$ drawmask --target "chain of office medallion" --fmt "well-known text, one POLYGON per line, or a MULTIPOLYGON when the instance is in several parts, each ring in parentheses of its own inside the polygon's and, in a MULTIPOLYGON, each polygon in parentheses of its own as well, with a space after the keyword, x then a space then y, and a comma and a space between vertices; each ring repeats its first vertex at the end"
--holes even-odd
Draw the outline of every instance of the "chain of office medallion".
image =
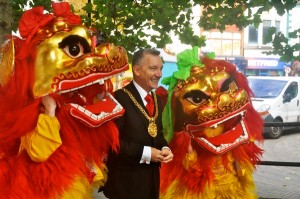
POLYGON ((157 98, 155 93, 153 93, 154 99, 155 111, 155 115, 154 117, 150 117, 146 112, 136 100, 132 94, 127 89, 123 88, 122 90, 129 95, 130 98, 137 107, 149 121, 155 121, 157 119, 158 115, 158 109, 157 98))

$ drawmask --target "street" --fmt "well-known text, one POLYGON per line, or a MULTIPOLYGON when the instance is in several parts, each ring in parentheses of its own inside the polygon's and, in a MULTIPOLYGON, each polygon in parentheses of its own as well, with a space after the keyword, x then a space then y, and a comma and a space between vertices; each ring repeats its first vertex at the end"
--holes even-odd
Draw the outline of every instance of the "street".
MULTIPOLYGON (((300 167, 275 166, 263 165, 259 165, 256 170, 254 174, 254 178, 257 186, 258 194, 261 199, 300 199, 300 191, 299 187, 300 183, 300 167)), ((265 151, 263 157, 264 161, 294 162, 300 162, 300 152, 299 148, 300 142, 300 134, 299 130, 291 130, 286 132, 285 132, 283 136, 278 139, 265 139, 264 143, 262 147, 265 151)))
MULTIPOLYGON (((259 199, 300 199, 300 167, 275 166, 265 165, 258 165, 256 170, 254 173, 254 179, 256 183, 259 199)), ((259 146, 265 150, 262 160, 266 161, 293 162, 300 162, 300 152, 299 148, 300 144, 300 130, 286 131, 283 136, 278 139, 265 139, 263 145, 259 146)), ((106 199, 101 192, 95 199, 106 199)))

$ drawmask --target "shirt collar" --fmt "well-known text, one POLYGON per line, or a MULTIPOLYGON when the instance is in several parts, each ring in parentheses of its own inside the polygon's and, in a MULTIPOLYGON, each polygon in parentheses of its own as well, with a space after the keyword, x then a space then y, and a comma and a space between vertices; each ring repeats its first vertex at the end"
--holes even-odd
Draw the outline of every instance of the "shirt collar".
MULTIPOLYGON (((145 99, 145 98, 148 93, 146 91, 133 80, 133 83, 136 88, 138 91, 145 105, 147 103, 145 99)), ((151 93, 152 92, 149 93, 150 95, 151 93)))

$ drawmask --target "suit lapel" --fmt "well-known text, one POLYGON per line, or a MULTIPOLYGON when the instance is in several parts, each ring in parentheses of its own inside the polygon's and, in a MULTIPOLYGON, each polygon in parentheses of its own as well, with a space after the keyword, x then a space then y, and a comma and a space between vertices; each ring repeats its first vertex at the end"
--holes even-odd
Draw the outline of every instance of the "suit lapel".
MULTIPOLYGON (((131 83, 126 86, 125 88, 133 95, 136 100, 145 111, 147 112, 146 108, 140 95, 138 91, 134 85, 132 81, 131 83)), ((138 115, 139 113, 140 119, 141 117, 146 129, 148 129, 149 122, 148 120, 139 109, 136 105, 133 105, 137 113, 138 115)))

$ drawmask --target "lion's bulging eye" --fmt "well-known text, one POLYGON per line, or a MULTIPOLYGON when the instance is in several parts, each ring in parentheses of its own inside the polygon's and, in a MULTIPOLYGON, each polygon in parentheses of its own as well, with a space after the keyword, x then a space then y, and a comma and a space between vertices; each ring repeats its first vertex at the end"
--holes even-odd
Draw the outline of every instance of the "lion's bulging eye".
POLYGON ((206 95, 202 92, 197 90, 193 90, 185 94, 183 98, 187 100, 191 103, 197 106, 198 106, 206 102, 209 98, 210 97, 206 95))
POLYGON ((84 54, 84 50, 81 44, 79 43, 77 44, 71 44, 64 47, 63 49, 70 57, 75 58, 80 56, 84 54))
POLYGON ((59 48, 63 49, 67 55, 71 57, 71 58, 75 58, 79 57, 84 54, 91 52, 90 46, 89 45, 85 38, 75 35, 70 35, 62 40, 59 44, 59 48))

